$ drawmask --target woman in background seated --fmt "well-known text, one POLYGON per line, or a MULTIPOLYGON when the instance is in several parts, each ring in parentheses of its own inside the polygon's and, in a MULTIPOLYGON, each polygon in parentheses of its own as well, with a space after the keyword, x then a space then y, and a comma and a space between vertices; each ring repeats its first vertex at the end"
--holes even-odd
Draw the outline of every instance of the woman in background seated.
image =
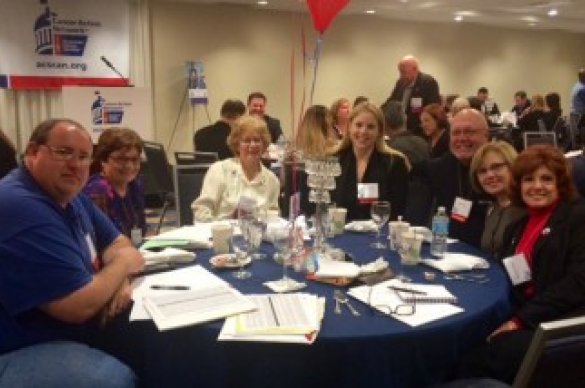
POLYGON ((143 143, 139 135, 133 130, 126 128, 108 128, 100 135, 93 159, 101 166, 101 171, 90 177, 83 191, 108 215, 120 232, 136 241, 146 234, 147 229, 144 210, 144 188, 141 180, 137 178, 140 170, 141 158, 143 143))
POLYGON ((470 178, 473 189, 479 193, 488 195, 493 199, 493 203, 487 213, 484 231, 482 235, 481 244, 482 250, 489 253, 494 257, 501 258, 504 232, 507 226, 515 222, 527 213, 525 209, 511 203, 509 189, 512 165, 517 156, 517 152, 512 145, 502 140, 485 144, 476 151, 470 165, 470 178))
POLYGON ((0 129, 0 179, 9 173, 13 169, 17 166, 16 155, 16 149, 12 143, 4 133, 0 129))
POLYGON ((340 98, 335 100, 331 106, 330 110, 332 117, 332 131, 335 135, 338 140, 342 139, 345 135, 347 128, 349 117, 351 110, 351 105, 350 101, 346 98, 340 98))
POLYGON ((442 107, 437 102, 424 107, 421 114, 421 126, 425 134, 429 138, 430 152, 430 157, 435 158, 441 156, 449 151, 449 124, 447 116, 442 107))
POLYGON ((191 205, 195 222, 207 222, 220 219, 228 219, 236 217, 236 211, 243 197, 254 201, 256 205, 262 209, 278 209, 278 201, 280 186, 278 178, 262 164, 261 157, 270 143, 270 136, 266 123, 258 118, 250 116, 243 116, 235 122, 227 141, 235 156, 215 163, 211 165, 205 177, 200 195, 191 205))
POLYGON ((532 132, 545 131, 546 128, 544 120, 545 114, 545 101, 543 95, 537 94, 532 97, 530 107, 525 110, 522 114, 518 120, 518 125, 521 133, 529 131, 532 132))
POLYGON ((337 177, 333 200, 338 206, 347 208, 347 215, 348 221, 358 219, 370 219, 370 205, 373 201, 380 200, 389 201, 391 205, 391 219, 404 214, 408 184, 408 173, 406 161, 404 155, 386 145, 384 138, 384 125, 385 121, 382 111, 376 106, 369 102, 364 102, 355 107, 352 111, 348 128, 348 135, 342 141, 335 152, 339 159, 342 171, 341 176, 337 177))
POLYGON ((505 234, 505 256, 509 265, 522 266, 529 268, 529 275, 513 280, 513 314, 488 337, 488 344, 463 363, 461 374, 467 376, 487 376, 511 383, 531 341, 534 331, 540 323, 585 314, 585 204, 576 193, 564 155, 553 146, 530 146, 520 154, 512 167, 511 196, 513 202, 527 208, 529 214, 509 227, 505 234))

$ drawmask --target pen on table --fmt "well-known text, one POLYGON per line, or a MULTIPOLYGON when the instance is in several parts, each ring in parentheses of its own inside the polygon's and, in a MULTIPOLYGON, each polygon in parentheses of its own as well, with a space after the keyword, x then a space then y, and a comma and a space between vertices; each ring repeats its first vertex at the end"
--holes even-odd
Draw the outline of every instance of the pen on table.
POLYGON ((190 288, 189 286, 179 285, 151 285, 150 288, 156 290, 179 290, 177 291, 184 290, 190 290, 190 288))
POLYGON ((407 288, 403 288, 394 286, 388 286, 388 288, 397 291, 407 292, 409 293, 421 295, 426 295, 426 292, 412 289, 407 288))

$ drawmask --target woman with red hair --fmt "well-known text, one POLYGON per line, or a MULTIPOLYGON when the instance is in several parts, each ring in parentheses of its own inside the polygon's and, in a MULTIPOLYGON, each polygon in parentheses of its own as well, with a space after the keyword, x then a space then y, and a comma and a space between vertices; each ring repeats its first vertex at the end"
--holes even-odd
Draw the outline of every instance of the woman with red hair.
POLYGON ((513 311, 509 318, 488 336, 489 344, 468 360, 464 368, 466 376, 490 376, 511 383, 531 341, 534 331, 540 323, 585 314, 585 203, 576 192, 567 163, 562 153, 553 146, 531 146, 520 154, 513 165, 510 192, 513 202, 526 208, 528 212, 526 216, 508 228, 505 235, 507 251, 502 262, 506 269, 517 268, 527 275, 523 276, 515 275, 514 271, 508 271, 513 289, 513 311))

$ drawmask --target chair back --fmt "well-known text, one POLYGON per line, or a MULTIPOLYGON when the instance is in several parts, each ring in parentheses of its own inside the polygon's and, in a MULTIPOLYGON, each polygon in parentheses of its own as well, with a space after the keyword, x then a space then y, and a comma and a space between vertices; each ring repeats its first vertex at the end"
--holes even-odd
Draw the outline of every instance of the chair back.
POLYGON ((583 367, 578 360, 582 360, 585 355, 585 316, 580 317, 541 323, 535 332, 532 340, 513 383, 513 388, 536 387, 549 387, 553 386, 566 387, 583 387, 583 367))
POLYGON ((197 151, 193 152, 175 152, 175 158, 177 165, 185 165, 202 164, 211 163, 215 162, 219 160, 218 153, 216 152, 208 152, 197 151))
POLYGON ((144 158, 144 162, 141 167, 142 171, 141 171, 145 181, 145 195, 154 194, 159 195, 164 203, 169 194, 173 193, 174 187, 169 165, 166 153, 162 144, 148 141, 143 141, 144 158))
POLYGON ((542 132, 538 131, 536 132, 528 131, 523 133, 523 140, 524 150, 530 146, 535 145, 549 144, 555 147, 557 146, 556 132, 542 132))
POLYGON ((211 164, 194 164, 190 165, 175 165, 173 170, 175 186, 174 190, 175 194, 175 206, 176 206, 178 226, 189 225, 193 225, 193 214, 191 208, 191 204, 199 195, 203 185, 203 181, 208 169, 211 164))

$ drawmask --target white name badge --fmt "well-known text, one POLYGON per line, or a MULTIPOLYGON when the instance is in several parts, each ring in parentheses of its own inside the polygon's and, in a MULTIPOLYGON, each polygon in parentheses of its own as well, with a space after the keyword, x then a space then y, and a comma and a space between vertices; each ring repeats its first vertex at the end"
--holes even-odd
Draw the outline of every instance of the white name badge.
POLYGON ((453 206, 451 213, 451 218, 462 223, 465 223, 469 217, 470 212, 472 207, 472 201, 465 199, 461 197, 456 197, 453 206))
POLYGON ((422 102, 423 102, 421 97, 413 97, 410 102, 411 108, 416 109, 421 108, 422 106, 422 102))
POLYGON ((379 194, 379 189, 377 183, 358 183, 357 188, 357 195, 358 203, 363 204, 371 203, 378 200, 379 194))
POLYGON ((131 229, 131 237, 130 237, 132 244, 136 247, 140 246, 140 245, 142 242, 142 229, 135 227, 131 229))
POLYGON ((526 282, 531 280, 531 270, 527 262, 524 254, 520 253, 506 258, 503 261, 504 266, 513 285, 515 286, 526 282))
POLYGON ((91 262, 94 268, 97 269, 99 268, 98 261, 97 252, 94 245, 93 241, 90 235, 91 234, 86 234, 85 237, 86 243, 88 247, 88 250, 90 254, 91 262))

